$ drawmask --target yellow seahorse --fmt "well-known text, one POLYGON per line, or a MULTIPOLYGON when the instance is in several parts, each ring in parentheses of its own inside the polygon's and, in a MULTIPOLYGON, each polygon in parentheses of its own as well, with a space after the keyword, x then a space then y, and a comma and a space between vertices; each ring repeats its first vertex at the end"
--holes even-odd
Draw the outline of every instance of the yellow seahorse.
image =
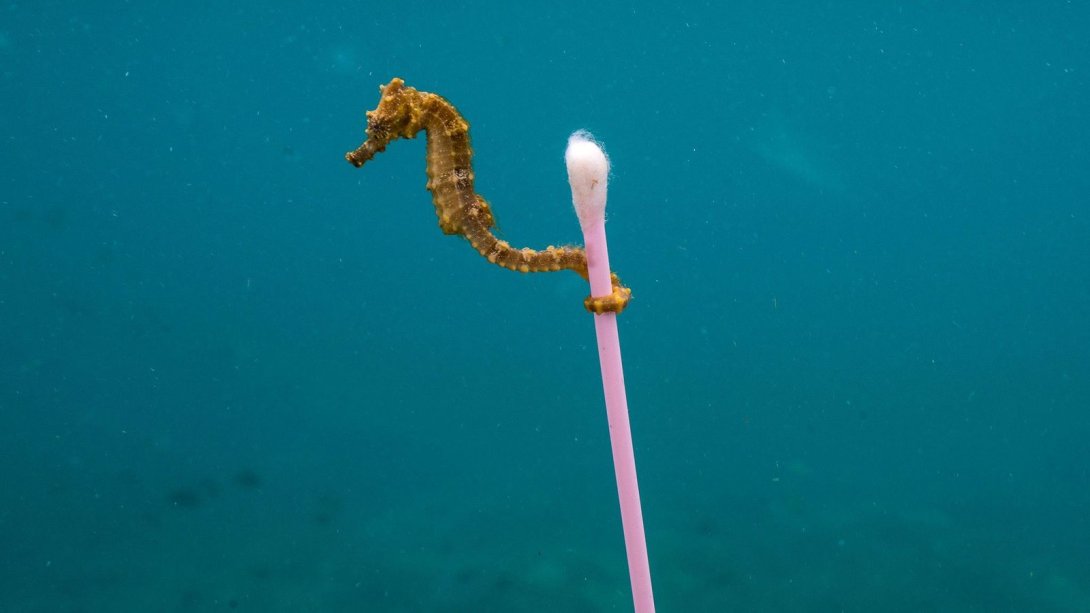
MULTIPOLYGON (((477 251, 490 262, 511 270, 533 272, 572 270, 587 278, 586 252, 580 247, 549 247, 540 251, 527 248, 517 249, 492 234, 495 221, 490 205, 475 192, 468 124, 452 104, 440 96, 405 86, 402 79, 394 78, 388 85, 380 87, 381 97, 377 108, 367 112, 366 140, 360 147, 346 154, 346 159, 358 169, 397 138, 414 138, 422 130, 426 132, 427 188, 431 193, 441 229, 446 234, 464 236, 477 251)), ((610 296, 589 297, 584 300, 585 307, 593 313, 620 312, 628 305, 632 290, 622 285, 618 276, 612 273, 612 292, 610 296)))

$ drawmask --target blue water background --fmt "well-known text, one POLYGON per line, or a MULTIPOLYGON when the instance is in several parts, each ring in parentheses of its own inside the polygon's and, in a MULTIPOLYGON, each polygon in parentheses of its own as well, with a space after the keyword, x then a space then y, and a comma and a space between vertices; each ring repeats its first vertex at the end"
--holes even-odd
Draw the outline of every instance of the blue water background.
POLYGON ((478 189, 493 205, 503 237, 521 247, 580 242, 561 155, 569 132, 586 127, 604 142, 613 163, 609 209, 612 264, 636 295, 620 324, 653 575, 661 611, 1090 611, 1090 115, 1090 8, 1082 2, 906 3, 760 2, 664 4, 42 2, 6 2, 0 9, 0 608, 9 612, 168 611, 624 611, 631 606, 591 318, 581 308, 586 285, 574 274, 520 275, 487 265, 461 238, 442 236, 425 190, 423 139, 396 143, 361 171, 341 159, 363 138, 364 115, 392 76, 452 100, 472 125, 478 189))

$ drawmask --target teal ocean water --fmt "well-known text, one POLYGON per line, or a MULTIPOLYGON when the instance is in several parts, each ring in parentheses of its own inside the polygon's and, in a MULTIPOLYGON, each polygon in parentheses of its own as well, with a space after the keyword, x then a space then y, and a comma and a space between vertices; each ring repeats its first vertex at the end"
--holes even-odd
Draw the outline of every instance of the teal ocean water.
POLYGON ((581 242, 562 159, 568 134, 588 128, 605 144, 613 163, 608 222, 612 262, 635 296, 619 320, 654 584, 660 611, 956 612, 1090 611, 1090 119, 1090 7, 1083 3, 515 3, 41 2, 0 4, 0 611, 67 613, 139 611, 626 611, 631 604, 591 317, 581 308, 586 286, 574 273, 520 275, 488 265, 462 238, 441 235, 425 185, 423 139, 397 142, 360 171, 342 160, 363 139, 364 115, 391 77, 450 99, 471 123, 478 189, 493 205, 502 236, 519 247, 581 242))

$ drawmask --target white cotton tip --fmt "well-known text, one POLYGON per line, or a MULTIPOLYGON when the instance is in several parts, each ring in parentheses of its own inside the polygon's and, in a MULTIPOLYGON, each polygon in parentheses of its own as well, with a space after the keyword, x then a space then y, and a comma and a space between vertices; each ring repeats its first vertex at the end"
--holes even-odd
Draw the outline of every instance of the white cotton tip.
POLYGON ((587 227, 595 223, 604 223, 609 167, 609 160, 603 150, 594 140, 590 133, 582 130, 573 133, 569 139, 565 157, 574 205, 582 227, 587 227))

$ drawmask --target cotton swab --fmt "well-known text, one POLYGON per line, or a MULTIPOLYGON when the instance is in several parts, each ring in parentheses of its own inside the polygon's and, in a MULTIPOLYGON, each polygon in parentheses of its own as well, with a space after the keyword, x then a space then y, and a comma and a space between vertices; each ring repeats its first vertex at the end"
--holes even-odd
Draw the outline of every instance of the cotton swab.
MULTIPOLYGON (((655 610, 625 388, 616 313, 607 312, 594 315, 604 392, 634 606, 636 613, 651 613, 655 610)), ((584 236, 591 296, 606 296, 612 292, 605 227, 605 213, 609 159, 588 132, 579 131, 570 136, 565 157, 575 208, 584 236)))

